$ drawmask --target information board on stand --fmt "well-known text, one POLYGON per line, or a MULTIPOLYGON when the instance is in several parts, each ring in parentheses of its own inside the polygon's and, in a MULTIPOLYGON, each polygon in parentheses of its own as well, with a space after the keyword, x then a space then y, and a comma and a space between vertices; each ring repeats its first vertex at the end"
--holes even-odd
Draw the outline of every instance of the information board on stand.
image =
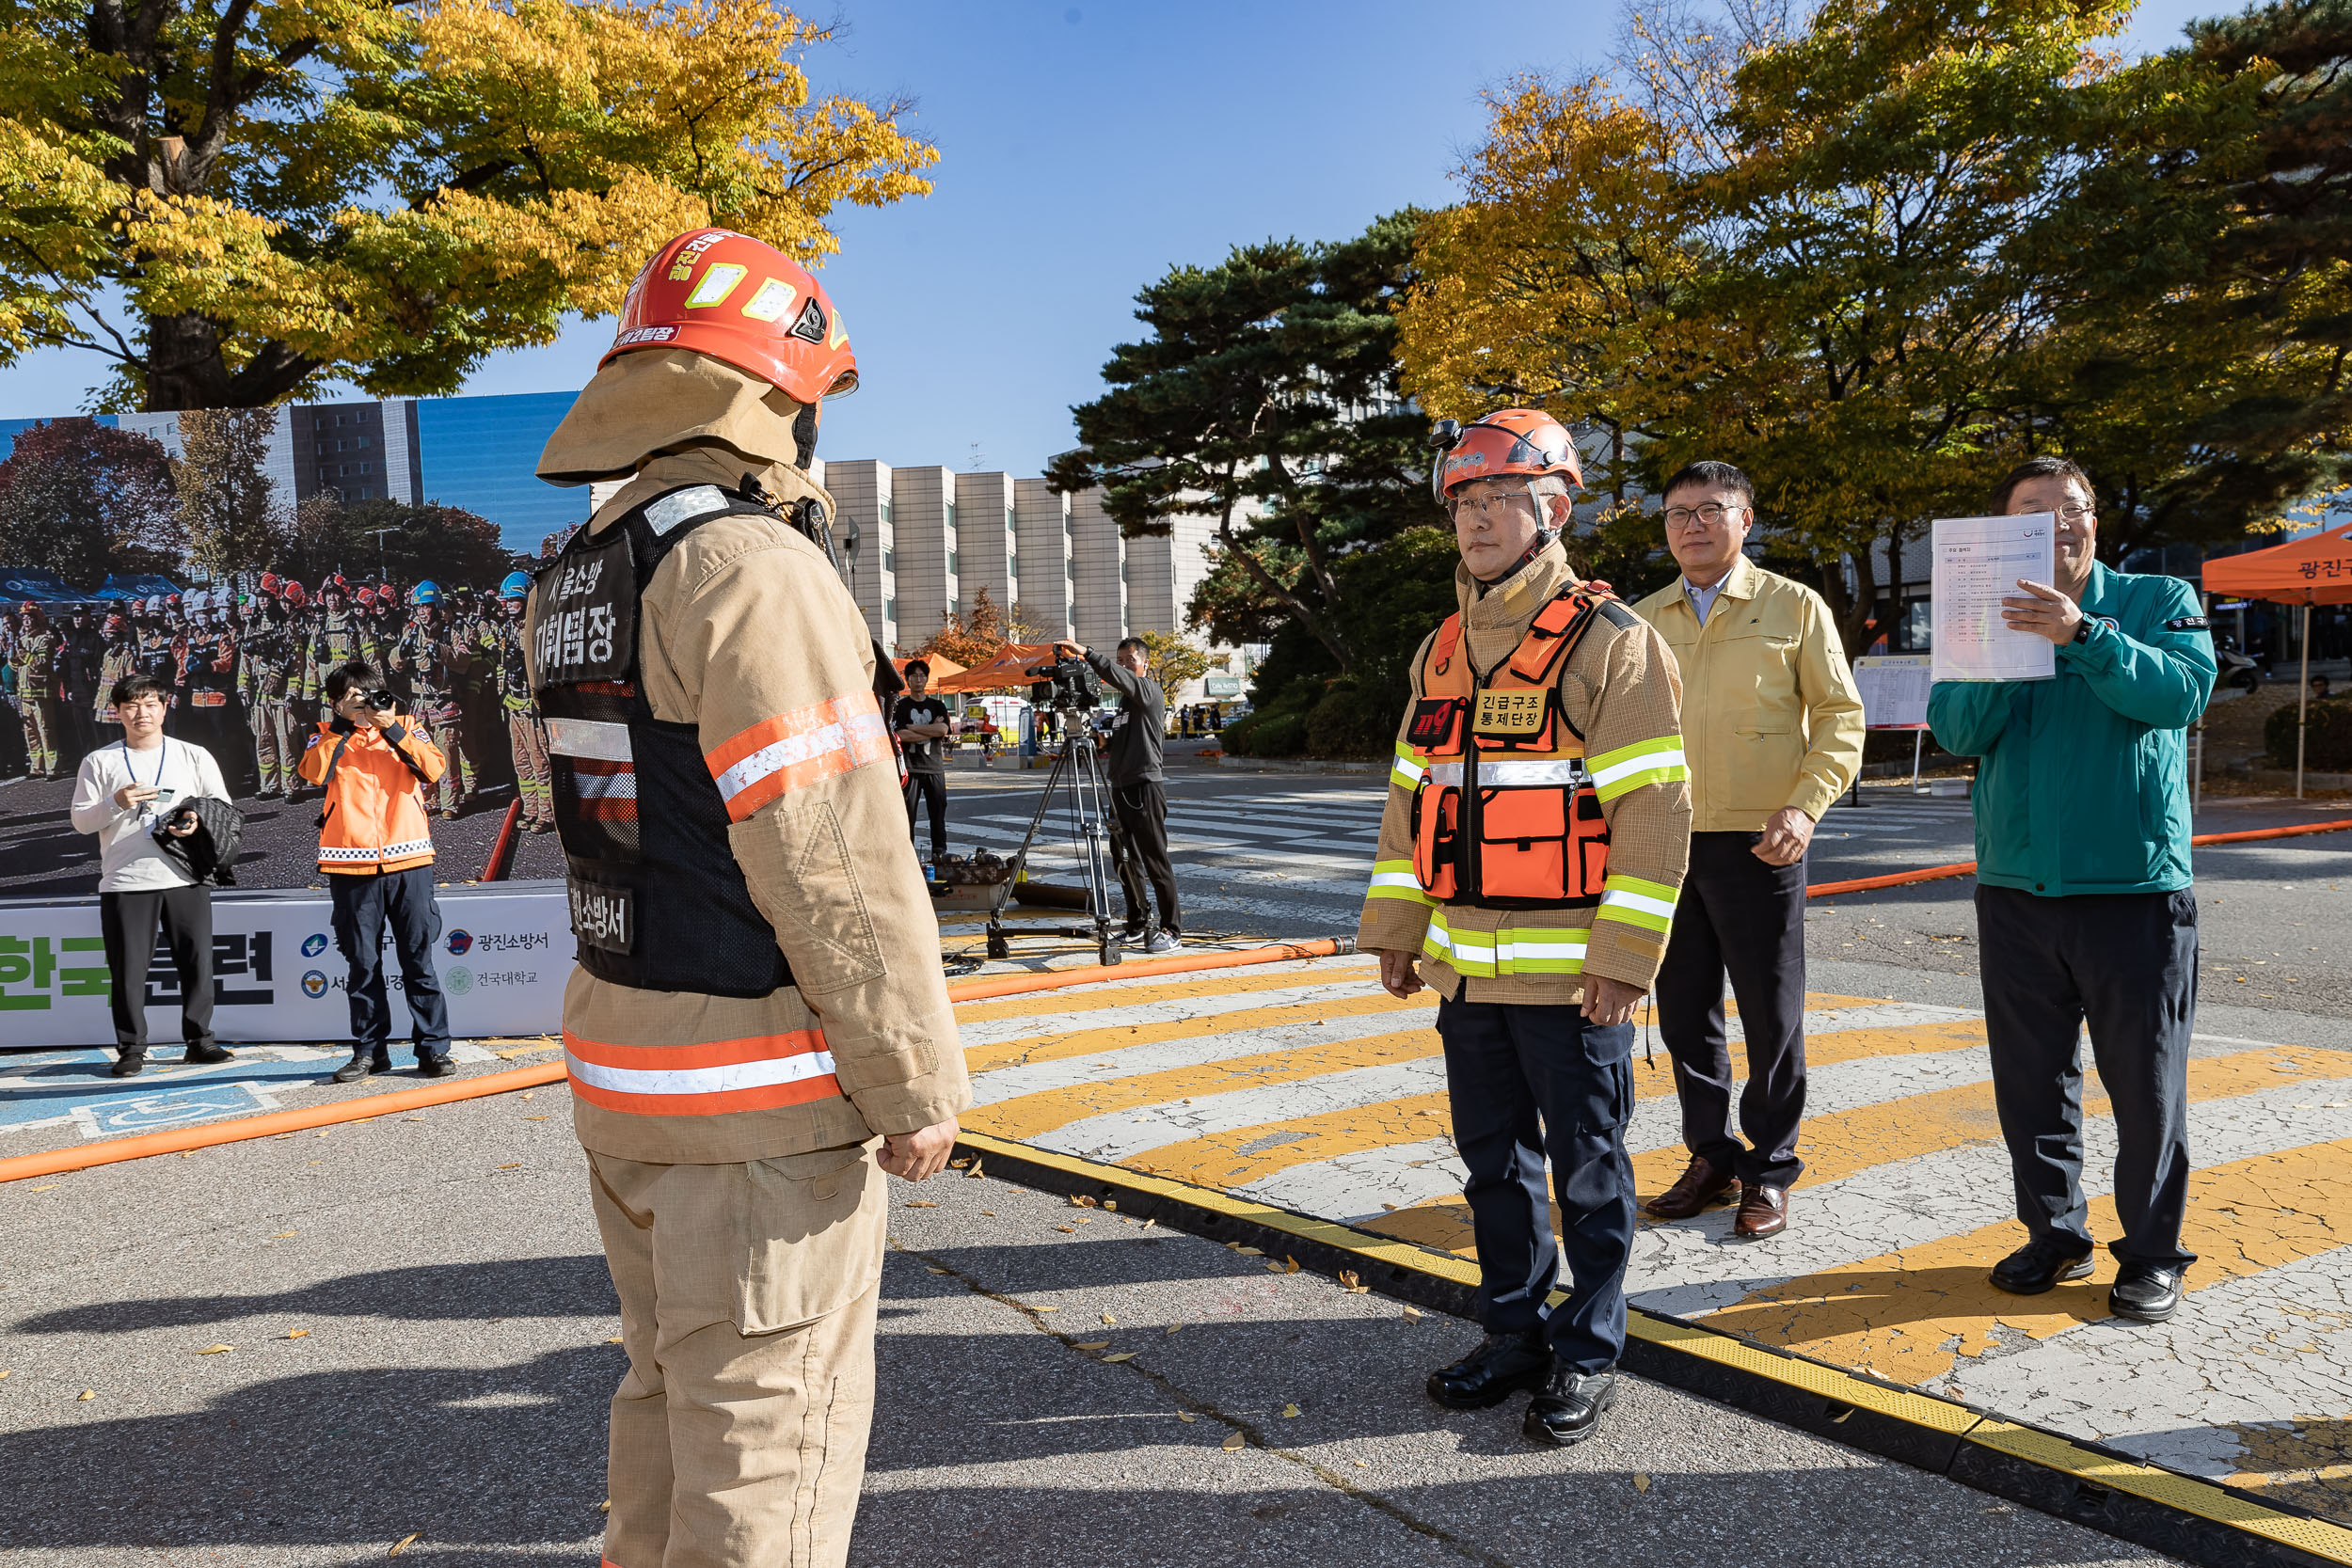
MULTIPOLYGON (((1915 736, 1913 791, 1918 791, 1929 701, 1933 676, 1934 656, 1926 654, 1862 656, 1853 661, 1852 671, 1863 704, 1867 730, 1912 731, 1915 736)), ((1861 804, 1858 774, 1851 796, 1854 804, 1861 804)))

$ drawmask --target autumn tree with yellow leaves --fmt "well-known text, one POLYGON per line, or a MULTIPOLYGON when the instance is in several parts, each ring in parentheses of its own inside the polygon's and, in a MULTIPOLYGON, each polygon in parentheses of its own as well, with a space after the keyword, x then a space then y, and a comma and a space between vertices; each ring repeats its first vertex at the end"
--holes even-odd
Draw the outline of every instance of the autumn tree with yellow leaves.
POLYGON ((266 406, 322 378, 345 378, 375 395, 452 393, 487 354, 553 341, 566 313, 612 313, 642 259, 679 230, 719 223, 812 261, 837 248, 829 219, 843 202, 876 207, 928 192, 934 150, 907 128, 908 104, 815 96, 801 60, 829 31, 758 0, 19 0, 0 17, 0 367, 43 345, 88 349, 114 362, 104 406, 158 410, 266 406))

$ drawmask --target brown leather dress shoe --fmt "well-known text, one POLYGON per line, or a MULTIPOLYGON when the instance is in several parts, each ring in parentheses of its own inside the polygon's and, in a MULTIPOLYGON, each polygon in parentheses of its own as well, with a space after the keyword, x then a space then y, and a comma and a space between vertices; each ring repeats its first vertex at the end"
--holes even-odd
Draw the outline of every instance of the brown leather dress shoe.
POLYGON ((1704 1158, 1693 1156, 1680 1179, 1664 1193, 1644 1203, 1644 1210, 1655 1217, 1671 1220, 1687 1219, 1698 1213, 1734 1185, 1735 1178, 1730 1172, 1718 1169, 1704 1158))
POLYGON ((1778 1234, 1786 1227, 1788 1215, 1788 1195, 1786 1189, 1763 1185, 1743 1185, 1734 1228, 1735 1237, 1743 1240, 1757 1240, 1778 1234))

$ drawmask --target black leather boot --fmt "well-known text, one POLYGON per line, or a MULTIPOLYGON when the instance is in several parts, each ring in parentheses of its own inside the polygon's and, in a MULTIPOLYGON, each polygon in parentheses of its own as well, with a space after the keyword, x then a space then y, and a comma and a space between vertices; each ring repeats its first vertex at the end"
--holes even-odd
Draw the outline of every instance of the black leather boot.
POLYGON ((1567 1446, 1585 1440, 1597 1430, 1599 1418, 1613 1402, 1617 1392, 1617 1379, 1613 1369, 1593 1373, 1580 1373, 1557 1368, 1531 1400, 1522 1428, 1527 1436, 1551 1446, 1567 1446))
POLYGON ((1459 1360, 1432 1373, 1425 1386, 1438 1403, 1452 1409, 1484 1409, 1499 1403, 1515 1393, 1539 1385, 1550 1371, 1553 1355, 1541 1327, 1518 1333, 1487 1335, 1478 1346, 1459 1360))

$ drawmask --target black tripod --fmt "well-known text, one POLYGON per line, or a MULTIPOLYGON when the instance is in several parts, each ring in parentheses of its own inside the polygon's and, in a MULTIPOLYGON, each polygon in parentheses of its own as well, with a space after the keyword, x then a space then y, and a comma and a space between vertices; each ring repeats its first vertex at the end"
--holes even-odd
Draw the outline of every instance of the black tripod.
POLYGON ((1009 874, 996 888, 992 898, 986 942, 988 958, 1009 958, 1010 934, 1002 924, 1002 913, 1025 870, 1027 857, 1059 788, 1068 784, 1073 845, 1084 880, 1090 927, 1064 927, 1053 934, 1067 938, 1094 939, 1102 964, 1120 962, 1119 941, 1113 930, 1110 896, 1111 835, 1118 831, 1110 808, 1110 791, 1093 728, 1081 711, 1073 723, 1039 799, 1032 819, 1011 862, 1009 874))

